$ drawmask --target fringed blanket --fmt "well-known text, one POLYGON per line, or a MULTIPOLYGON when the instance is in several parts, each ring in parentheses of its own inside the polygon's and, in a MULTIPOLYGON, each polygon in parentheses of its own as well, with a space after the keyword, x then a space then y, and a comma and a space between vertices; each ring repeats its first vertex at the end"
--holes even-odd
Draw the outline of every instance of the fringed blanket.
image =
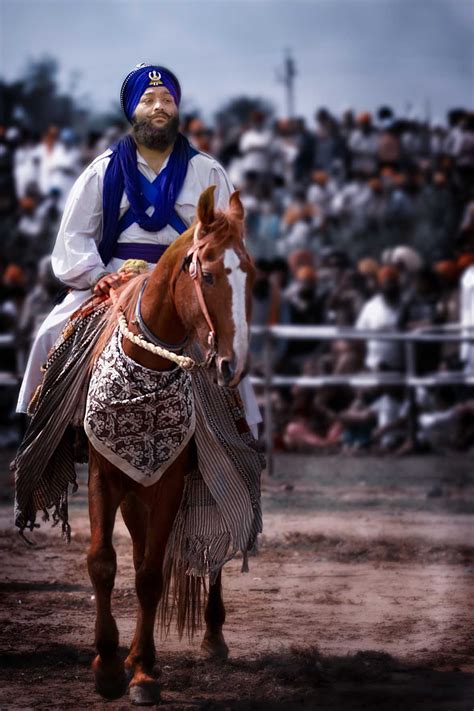
MULTIPOLYGON (((198 369, 192 372, 190 381, 195 421, 194 433, 198 458, 198 469, 188 475, 182 501, 168 545, 165 566, 165 590, 169 589, 171 578, 175 580, 175 598, 185 594, 188 600, 193 575, 201 578, 207 574, 213 580, 223 565, 239 551, 243 553, 245 570, 247 553, 253 549, 262 526, 260 499, 260 474, 265 461, 255 448, 255 441, 246 422, 242 401, 237 391, 219 387, 215 384, 209 371, 198 369)), ((46 520, 51 509, 54 523, 62 523, 63 533, 70 538, 67 504, 68 486, 77 487, 69 425, 73 422, 75 413, 84 406, 84 395, 88 382, 88 364, 91 352, 102 327, 105 308, 102 304, 89 312, 86 307, 66 328, 48 361, 41 389, 28 430, 12 465, 16 483, 15 522, 21 531, 37 527, 36 518, 38 511, 44 511, 46 520)), ((92 414, 89 410, 88 430, 101 441, 101 427, 91 423, 92 414)), ((158 465, 153 453, 143 470, 145 478, 158 465)), ((162 621, 168 624, 168 609, 165 603, 162 612, 162 621)), ((190 614, 189 607, 180 609, 183 616, 190 614)), ((167 374, 172 384, 176 370, 167 374)), ((191 356, 199 360, 199 354, 190 352, 191 356)), ((178 625, 183 630, 184 617, 178 625)), ((120 456, 126 460, 124 449, 120 456)))
POLYGON ((68 485, 75 491, 77 487, 74 465, 74 434, 71 425, 80 419, 79 413, 83 408, 89 370, 90 357, 104 323, 102 318, 108 307, 92 299, 72 317, 52 349, 46 365, 41 387, 35 395, 29 409, 31 420, 11 467, 15 475, 15 525, 22 531, 27 528, 31 530, 40 525, 36 523, 37 512, 43 511, 43 520, 48 520, 51 510, 54 526, 61 522, 63 533, 69 541, 70 529, 68 521, 68 485))

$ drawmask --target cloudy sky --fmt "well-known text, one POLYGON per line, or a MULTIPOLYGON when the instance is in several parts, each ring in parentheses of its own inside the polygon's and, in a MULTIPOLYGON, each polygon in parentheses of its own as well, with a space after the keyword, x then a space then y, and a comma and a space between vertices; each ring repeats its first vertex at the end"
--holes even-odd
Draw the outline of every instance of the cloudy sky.
POLYGON ((117 100, 122 79, 134 65, 141 61, 162 63, 173 69, 180 79, 189 106, 199 107, 207 117, 230 96, 245 94, 271 99, 281 115, 285 111, 283 88, 277 81, 277 72, 282 63, 285 48, 291 48, 297 65, 296 112, 311 118, 316 106, 326 105, 337 113, 347 106, 372 110, 382 103, 389 103, 402 113, 409 103, 423 116, 429 103, 433 117, 443 117, 449 106, 474 106, 474 0, 79 0, 0 0, 0 72, 8 81, 20 76, 29 62, 47 54, 60 60, 62 87, 67 88, 76 69, 81 73, 77 93, 86 96, 95 110, 109 109, 117 100))

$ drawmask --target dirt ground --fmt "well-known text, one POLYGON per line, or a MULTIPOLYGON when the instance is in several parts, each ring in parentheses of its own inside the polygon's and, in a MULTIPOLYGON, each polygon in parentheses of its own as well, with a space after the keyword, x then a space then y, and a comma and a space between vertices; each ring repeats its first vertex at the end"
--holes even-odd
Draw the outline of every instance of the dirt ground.
MULTIPOLYGON (((212 663, 199 658, 199 639, 179 641, 175 634, 158 643, 163 708, 171 711, 199 709, 210 711, 343 709, 471 711, 474 707, 474 602, 472 594, 474 567, 474 457, 422 457, 402 459, 323 457, 284 455, 277 457, 275 476, 263 491, 264 529, 259 555, 250 561, 250 573, 241 575, 239 559, 225 567, 224 590, 227 613, 225 633, 231 652, 228 662, 212 663)), ((3 498, 0 508, 0 568, 2 572, 0 626, 0 711, 27 709, 130 709, 129 697, 106 703, 94 692, 90 668, 93 652, 94 599, 84 560, 89 538, 85 478, 71 503, 72 543, 68 546, 62 542, 58 531, 45 524, 34 535, 36 546, 29 549, 11 528, 11 485, 3 462, 3 498)), ((132 636, 136 610, 130 540, 121 519, 115 529, 119 568, 113 602, 124 652, 132 636)))

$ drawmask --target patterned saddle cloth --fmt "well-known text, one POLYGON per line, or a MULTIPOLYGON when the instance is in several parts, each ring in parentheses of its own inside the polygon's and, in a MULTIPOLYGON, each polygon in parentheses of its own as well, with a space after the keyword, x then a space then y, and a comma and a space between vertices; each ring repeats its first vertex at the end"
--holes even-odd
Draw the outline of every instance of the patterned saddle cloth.
POLYGON ((86 433, 94 448, 108 460, 136 481, 145 486, 154 484, 184 449, 195 431, 195 413, 191 374, 177 366, 169 371, 160 372, 149 369, 135 362, 124 353, 121 334, 117 328, 95 365, 90 380, 84 425, 86 433))

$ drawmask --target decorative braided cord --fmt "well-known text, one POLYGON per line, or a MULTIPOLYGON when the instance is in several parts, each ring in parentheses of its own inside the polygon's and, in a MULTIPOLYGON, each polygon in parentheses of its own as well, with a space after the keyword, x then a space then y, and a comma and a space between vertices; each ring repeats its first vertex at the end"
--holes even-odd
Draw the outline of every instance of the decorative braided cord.
POLYGON ((164 348, 155 345, 146 340, 141 335, 137 335, 131 332, 128 327, 126 318, 123 313, 118 313, 118 322, 121 334, 131 342, 153 354, 171 361, 177 364, 177 365, 185 370, 192 370, 196 365, 195 361, 189 357, 176 354, 164 348))

